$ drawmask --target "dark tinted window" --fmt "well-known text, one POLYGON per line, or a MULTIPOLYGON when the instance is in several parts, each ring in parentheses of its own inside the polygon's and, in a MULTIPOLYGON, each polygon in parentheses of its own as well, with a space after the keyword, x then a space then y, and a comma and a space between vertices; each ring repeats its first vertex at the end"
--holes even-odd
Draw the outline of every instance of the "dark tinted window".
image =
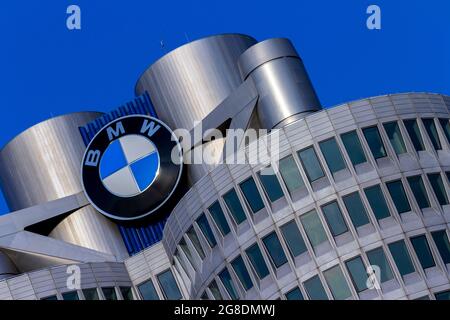
POLYGON ((239 224, 246 220, 246 216, 244 210, 234 189, 232 189, 224 195, 223 198, 228 208, 236 223, 239 224))
POLYGON ((250 178, 240 184, 240 187, 253 213, 257 213, 259 211, 263 208, 264 208, 264 204, 258 191, 257 187, 253 178, 250 178))
POLYGON ((302 163, 302 165, 307 175, 310 182, 312 182, 321 178, 325 176, 319 161, 313 147, 310 147, 305 149, 298 152, 299 157, 302 163))
POLYGON ((406 193, 403 187, 401 180, 396 180, 398 181, 389 182, 386 184, 392 199, 397 210, 400 214, 405 212, 412 211, 411 210, 406 193))
POLYGON ((357 165, 361 163, 363 163, 367 161, 363 150, 358 136, 356 131, 350 131, 352 132, 345 133, 341 135, 341 138, 348 155, 353 165, 357 165))
POLYGON ((374 127, 370 127, 366 128, 363 129, 363 133, 365 137, 371 151, 375 159, 386 157, 387 155, 386 151, 379 132, 377 127, 375 125, 374 127))
POLYGON ((369 224, 369 221, 366 210, 363 204, 358 192, 354 192, 354 193, 344 196, 343 199, 346 208, 349 214, 353 224, 357 228, 364 225, 369 224))
POLYGON ((319 142, 319 146, 329 168, 332 173, 345 169, 346 167, 345 163, 338 146, 336 140, 333 138, 325 141, 319 142))
POLYGON ((376 186, 369 187, 365 189, 364 190, 365 193, 372 210, 377 220, 381 220, 382 219, 390 216, 390 213, 387 205, 382 191, 379 185, 374 185, 376 186))
POLYGON ((223 236, 228 235, 226 234, 230 233, 230 229, 222 209, 218 201, 215 201, 209 208, 209 210, 213 219, 220 231, 223 236))
POLYGON ((423 269, 429 268, 435 266, 434 258, 433 257, 425 235, 415 237, 411 238, 411 242, 413 246, 417 256, 421 264, 423 269))
POLYGON ((425 149, 422 137, 416 120, 415 119, 411 119, 409 120, 404 120, 404 124, 407 130, 409 136, 414 147, 416 151, 421 151, 425 150, 425 149))

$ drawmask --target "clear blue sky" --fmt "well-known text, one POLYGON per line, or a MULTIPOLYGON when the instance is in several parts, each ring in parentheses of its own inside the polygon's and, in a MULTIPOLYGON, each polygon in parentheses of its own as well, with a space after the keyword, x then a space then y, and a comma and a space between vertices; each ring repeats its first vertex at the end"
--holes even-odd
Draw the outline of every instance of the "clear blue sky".
MULTIPOLYGON (((36 0, 32 1, 0 1, 0 87, 1 123, 0 146, 4 145, 23 130, 54 115, 86 110, 108 111, 133 97, 133 89, 138 76, 154 61, 167 52, 191 40, 214 34, 235 32, 249 34, 260 40, 272 37, 287 37, 292 40, 304 61, 323 106, 331 106, 347 101, 380 94, 410 91, 426 91, 450 94, 450 0, 402 0, 290 1, 276 0, 270 1, 218 0, 200 1, 188 0, 180 1, 138 0, 118 1, 84 0, 36 0), (371 4, 380 5, 382 12, 382 30, 370 32, 366 27, 366 7, 371 4), (71 3, 81 6, 82 31, 69 31, 66 27, 66 9, 71 3), (163 50, 160 45, 161 39, 166 44, 163 50)), ((0 213, 9 211, 0 196, 0 213)))

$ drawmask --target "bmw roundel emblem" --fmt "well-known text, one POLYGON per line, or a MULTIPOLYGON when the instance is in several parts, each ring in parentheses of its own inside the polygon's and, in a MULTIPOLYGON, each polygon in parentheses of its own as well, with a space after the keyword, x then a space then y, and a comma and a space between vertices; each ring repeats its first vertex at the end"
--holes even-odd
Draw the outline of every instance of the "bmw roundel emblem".
POLYGON ((84 155, 82 163, 82 182, 85 193, 88 199, 97 210, 108 217, 120 220, 131 220, 144 217, 154 212, 168 200, 176 188, 182 173, 182 150, 177 138, 167 125, 155 118, 144 115, 133 115, 123 117, 110 122, 97 133, 88 146, 84 155))

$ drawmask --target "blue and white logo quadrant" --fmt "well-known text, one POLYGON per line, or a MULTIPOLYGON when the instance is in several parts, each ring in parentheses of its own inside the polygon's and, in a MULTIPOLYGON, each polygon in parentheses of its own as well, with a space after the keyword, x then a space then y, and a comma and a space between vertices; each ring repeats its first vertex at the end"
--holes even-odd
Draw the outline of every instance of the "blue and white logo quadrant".
POLYGON ((110 144, 102 157, 100 164, 100 176, 105 187, 112 193, 120 197, 131 197, 139 194, 146 190, 154 181, 159 171, 160 162, 158 152, 153 143, 148 139, 142 136, 131 134, 120 138, 110 144))

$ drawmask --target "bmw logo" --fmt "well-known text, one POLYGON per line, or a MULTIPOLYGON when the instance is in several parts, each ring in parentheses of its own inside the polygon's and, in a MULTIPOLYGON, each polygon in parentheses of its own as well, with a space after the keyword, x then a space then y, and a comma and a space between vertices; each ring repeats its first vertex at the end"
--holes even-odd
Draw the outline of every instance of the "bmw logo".
POLYGON ((105 126, 97 133, 88 146, 84 155, 82 163, 82 183, 87 198, 96 209, 108 217, 119 220, 132 220, 142 218, 154 212, 168 200, 176 188, 182 173, 182 149, 175 135, 167 125, 155 118, 144 115, 133 115, 117 119, 105 126))

